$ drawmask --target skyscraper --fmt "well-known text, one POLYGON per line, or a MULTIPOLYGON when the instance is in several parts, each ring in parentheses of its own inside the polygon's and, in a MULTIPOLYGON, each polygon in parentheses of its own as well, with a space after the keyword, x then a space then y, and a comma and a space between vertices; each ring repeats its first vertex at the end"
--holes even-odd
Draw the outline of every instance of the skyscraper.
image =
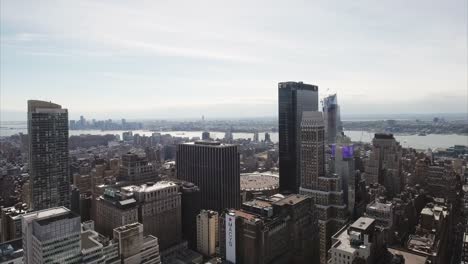
POLYGON ((340 111, 339 106, 337 100, 337 94, 333 94, 323 99, 323 111, 325 124, 326 138, 326 143, 331 144, 336 143, 337 137, 342 132, 342 128, 340 116, 340 111))
POLYGON ((404 186, 403 179, 401 175, 401 167, 402 147, 396 140, 392 134, 376 133, 372 141, 373 147, 372 152, 365 168, 365 172, 364 177, 367 185, 374 183, 378 183, 385 186, 388 196, 392 197, 401 192, 402 187, 404 186))
POLYGON ((214 255, 218 240, 218 213, 214 211, 208 210, 201 210, 200 214, 197 217, 197 251, 207 256, 211 256, 214 255))
POLYGON ((176 163, 177 173, 177 178, 194 183, 200 188, 201 196, 201 208, 220 211, 226 208, 240 208, 240 157, 236 145, 227 144, 223 144, 213 141, 196 141, 198 142, 179 144, 177 147, 176 163))
POLYGON ((298 193, 300 184, 299 158, 300 154, 300 126, 302 119, 302 113, 305 111, 318 111, 318 86, 307 84, 300 82, 283 82, 278 84, 279 116, 279 159, 280 181, 280 191, 298 193))
POLYGON ((132 193, 139 204, 138 214, 140 223, 144 225, 144 235, 152 235, 158 238, 160 248, 164 250, 178 243, 182 240, 182 233, 181 198, 180 187, 172 181, 160 181, 155 183, 150 182, 138 186, 132 185, 120 188, 122 191, 128 194, 132 193))
POLYGON ((53 208, 34 212, 23 215, 22 226, 24 260, 24 264, 35 263, 79 263, 81 256, 81 251, 80 236, 81 232, 80 217, 64 207, 57 207, 53 208))
POLYGON ((318 223, 319 233, 320 264, 326 264, 328 259, 328 250, 331 245, 331 236, 339 230, 347 221, 347 212, 343 197, 342 182, 340 177, 336 174, 327 173, 325 166, 325 135, 323 117, 321 112, 313 112, 307 111, 303 113, 301 127, 301 140, 300 165, 301 184, 300 193, 311 197, 313 202, 313 209, 315 220, 318 223))
POLYGON ((60 206, 70 207, 70 186, 68 148, 68 114, 67 109, 63 109, 60 105, 48 102, 33 100, 28 100, 28 120, 29 148, 29 161, 31 188, 31 206, 33 210, 40 210, 60 206))

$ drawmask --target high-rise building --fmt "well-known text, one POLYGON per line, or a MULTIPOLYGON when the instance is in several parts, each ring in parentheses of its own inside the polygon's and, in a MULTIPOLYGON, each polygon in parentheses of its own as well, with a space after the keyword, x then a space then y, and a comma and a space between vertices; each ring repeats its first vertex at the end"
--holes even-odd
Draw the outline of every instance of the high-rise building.
POLYGON ((49 102, 33 100, 28 100, 28 123, 29 145, 29 158, 30 178, 31 184, 30 188, 31 208, 34 210, 40 210, 60 206, 70 207, 70 184, 68 146, 68 114, 67 109, 63 109, 60 105, 49 102))
POLYGON ((0 242, 4 242, 21 238, 22 234, 22 221, 21 216, 27 213, 27 209, 25 205, 21 204, 13 207, 1 208, 1 216, 0 221, 1 225, 0 234, 0 242))
POLYGON ((210 140, 210 133, 211 132, 206 131, 202 132, 202 140, 210 140))
POLYGON ((144 236, 143 231, 143 224, 136 222, 131 224, 126 225, 113 229, 113 239, 119 244, 119 254, 121 259, 121 263, 126 264, 142 263, 143 264, 160 264, 161 262, 159 250, 158 238, 151 235, 144 236))
POLYGON ((81 232, 80 217, 64 207, 54 207, 56 208, 47 209, 26 214, 23 217, 22 228, 23 238, 24 264, 41 263, 79 263, 81 256, 80 236, 81 232))
POLYGON ((219 216, 219 242, 221 256, 232 263, 255 264, 278 263, 313 263, 318 254, 313 251, 312 243, 314 239, 313 230, 313 221, 311 213, 311 198, 296 194, 285 196, 277 194, 270 197, 257 198, 251 201, 245 202, 240 210, 227 210, 219 216))
POLYGON ((302 119, 302 113, 305 111, 318 111, 318 86, 307 84, 300 82, 283 82, 278 84, 279 116, 279 159, 280 181, 280 192, 287 192, 298 193, 300 185, 300 132, 300 127, 302 119))
POLYGON ((127 181, 133 184, 142 184, 149 181, 155 181, 159 180, 158 175, 157 165, 149 162, 147 158, 139 156, 134 153, 127 153, 122 156, 122 163, 120 167, 120 171, 119 180, 127 181))
POLYGON ((321 112, 317 112, 305 111, 302 116, 301 130, 300 161, 300 168, 301 182, 300 193, 312 197, 314 214, 318 223, 320 239, 319 250, 320 248, 320 264, 326 264, 328 260, 328 250, 331 245, 331 236, 343 226, 347 221, 347 214, 346 205, 344 202, 342 184, 341 178, 335 173, 327 173, 325 163, 325 135, 323 117, 321 112))
POLYGON ((197 242, 196 218, 201 209, 201 195, 200 190, 197 186, 192 183, 183 181, 184 182, 177 182, 180 186, 180 190, 182 198, 182 232, 184 240, 187 240, 189 248, 196 250, 197 242))
POLYGON ((177 147, 176 163, 177 171, 177 178, 194 183, 200 188, 201 196, 201 208, 220 211, 226 208, 239 208, 241 199, 240 194, 240 158, 237 146, 213 141, 196 141, 198 142, 179 144, 177 147))
POLYGON ((376 228, 375 219, 367 217, 361 217, 352 224, 342 228, 332 237, 333 245, 330 250, 331 259, 328 263, 332 264, 355 263, 376 263, 375 261, 381 257, 384 252, 384 241, 382 233, 376 228))
POLYGON ((129 194, 133 194, 139 205, 138 213, 139 217, 139 222, 144 225, 144 235, 152 235, 158 238, 161 251, 180 242, 182 238, 181 194, 179 190, 179 186, 173 182, 169 181, 160 181, 155 183, 150 182, 139 186, 132 185, 121 188, 121 191, 129 194))
POLYGON ((388 197, 394 197, 396 194, 400 193, 404 185, 400 164, 402 155, 402 147, 396 140, 392 134, 376 133, 372 141, 373 147, 371 154, 367 162, 365 169, 364 177, 366 181, 366 186, 375 183, 383 184, 386 189, 388 197))
POLYGON ((96 224, 96 231, 106 236, 111 237, 113 232, 113 229, 118 227, 136 222, 138 222, 138 204, 133 195, 134 194, 127 194, 111 188, 106 188, 103 195, 96 199, 96 214, 94 220, 96 224))
POLYGON ((197 251, 207 256, 211 256, 215 254, 216 247, 218 242, 218 214, 216 211, 206 210, 202 210, 197 217, 197 251))
POLYGON ((82 231, 81 236, 81 264, 98 264, 102 263, 109 264, 120 264, 121 260, 119 256, 119 250, 118 243, 113 240, 103 236, 91 229, 87 229, 82 231))
POLYGON ((337 142, 337 136, 342 133, 342 128, 340 116, 340 111, 339 106, 337 100, 337 94, 333 94, 323 99, 323 110, 325 126, 326 137, 326 141, 329 145, 337 142))
POLYGON ((354 146, 351 144, 333 144, 331 156, 332 162, 331 161, 332 172, 337 174, 341 178, 342 182, 343 195, 345 204, 347 204, 348 211, 350 215, 354 214, 355 203, 356 197, 356 188, 355 186, 356 174, 354 154, 354 146))

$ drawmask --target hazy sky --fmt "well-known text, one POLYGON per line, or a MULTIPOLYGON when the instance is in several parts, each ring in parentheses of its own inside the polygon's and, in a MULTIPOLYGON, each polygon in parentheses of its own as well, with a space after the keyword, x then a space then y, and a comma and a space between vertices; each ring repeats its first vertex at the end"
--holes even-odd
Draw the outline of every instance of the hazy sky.
POLYGON ((430 0, 276 1, 272 0, 260 1, 186 1, 152 0, 148 1, 84 0, 75 1, 1 0, 0 104, 2 120, 24 119, 27 99, 51 100, 69 109, 72 119, 82 113, 91 118, 145 118, 178 117, 230 117, 277 116, 277 83, 281 81, 301 81, 318 85, 322 97, 329 92, 337 92, 342 111, 348 113, 389 113, 468 112, 467 41, 467 0, 430 0))

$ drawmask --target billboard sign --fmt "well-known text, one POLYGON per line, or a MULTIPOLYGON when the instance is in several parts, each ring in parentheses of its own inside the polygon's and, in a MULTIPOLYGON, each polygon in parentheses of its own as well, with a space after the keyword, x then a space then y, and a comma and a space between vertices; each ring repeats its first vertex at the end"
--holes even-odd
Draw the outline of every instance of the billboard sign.
POLYGON ((235 221, 235 217, 234 213, 227 213, 226 216, 225 231, 226 229, 226 259, 232 263, 236 263, 236 240, 235 221))

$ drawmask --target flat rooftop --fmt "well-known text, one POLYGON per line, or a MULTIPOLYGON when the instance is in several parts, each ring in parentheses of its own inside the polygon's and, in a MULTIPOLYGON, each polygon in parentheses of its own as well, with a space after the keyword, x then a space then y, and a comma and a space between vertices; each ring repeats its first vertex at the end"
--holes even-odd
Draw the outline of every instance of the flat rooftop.
POLYGON ((392 203, 390 202, 385 202, 385 203, 377 201, 373 201, 375 202, 369 204, 367 208, 371 210, 384 211, 390 211, 392 206, 392 203))
POLYGON ((94 237, 96 237, 99 235, 91 230, 88 230, 81 233, 81 239, 82 249, 87 250, 92 248, 101 247, 102 245, 95 240, 94 241, 94 237))
POLYGON ((341 232, 336 238, 338 241, 332 245, 332 247, 337 249, 338 250, 349 253, 353 254, 360 248, 352 246, 350 242, 351 240, 350 236, 348 233, 348 228, 343 228, 340 230, 341 232))
POLYGON ((375 221, 375 219, 367 217, 361 217, 353 223, 350 227, 360 230, 367 230, 371 224, 375 221))
POLYGON ((259 219, 256 215, 248 213, 243 211, 237 210, 233 210, 234 213, 236 217, 240 217, 250 221, 254 220, 259 219))
POLYGON ((222 143, 218 141, 214 141, 198 140, 199 141, 192 142, 180 143, 183 145, 201 146, 212 147, 233 147, 233 146, 237 147, 237 145, 233 144, 228 144, 222 143))
POLYGON ((254 200, 249 201, 242 203, 248 206, 250 206, 258 208, 265 208, 272 207, 272 203, 266 201, 254 199, 254 200))
POLYGON ((398 254, 403 256, 405 260, 405 264, 425 264, 427 260, 427 257, 422 256, 418 255, 399 249, 388 248, 388 251, 392 253, 393 254, 398 254))
POLYGON ((274 205, 283 206, 281 205, 291 204, 291 205, 299 203, 307 199, 308 197, 304 195, 294 194, 287 196, 283 199, 280 200, 273 203, 274 205))
POLYGON ((140 185, 133 185, 122 187, 121 189, 125 191, 132 192, 152 192, 158 190, 165 189, 165 188, 177 186, 178 185, 174 182, 170 181, 159 181, 155 183, 148 183, 140 185))
POLYGON ((241 174, 240 178, 240 182, 241 190, 246 191, 254 191, 273 190, 279 188, 279 176, 272 174, 250 173, 244 173, 246 174, 241 174))
POLYGON ((55 208, 47 209, 30 213, 24 215, 22 216, 26 219, 30 219, 31 218, 35 220, 41 225, 46 225, 50 223, 51 222, 56 221, 62 219, 69 219, 79 217, 79 216, 73 213, 68 209, 64 207, 57 207, 55 208))

